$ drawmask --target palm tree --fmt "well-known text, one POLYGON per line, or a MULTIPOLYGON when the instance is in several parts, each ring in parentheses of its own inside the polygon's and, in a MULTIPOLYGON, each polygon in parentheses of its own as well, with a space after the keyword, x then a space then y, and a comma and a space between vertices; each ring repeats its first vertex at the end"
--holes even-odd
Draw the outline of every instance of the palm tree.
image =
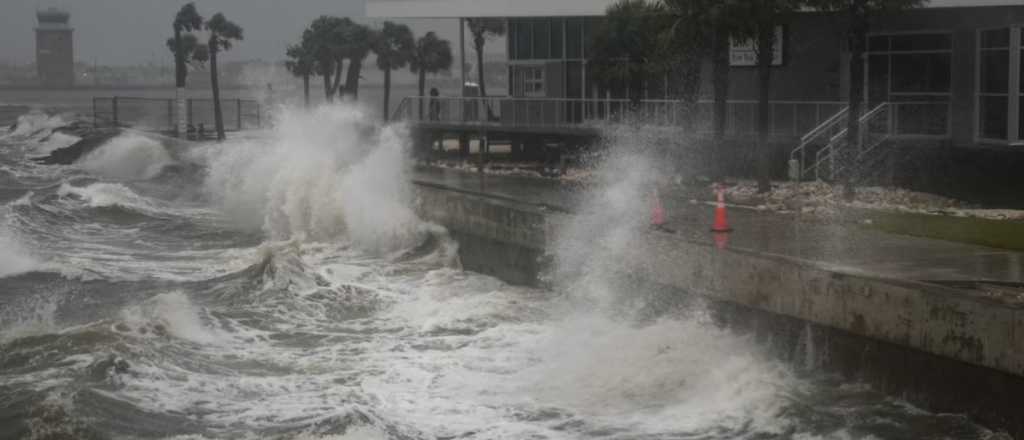
POLYGON ((340 48, 341 57, 349 61, 343 93, 350 99, 354 100, 358 99, 359 83, 361 76, 362 63, 368 55, 377 36, 375 32, 365 26, 348 20, 348 25, 345 29, 343 43, 340 48))
POLYGON ((216 13, 206 24, 206 28, 209 33, 208 47, 211 70, 211 82, 213 93, 215 120, 218 140, 224 141, 225 136, 222 113, 220 102, 217 63, 217 54, 223 50, 230 50, 234 41, 243 40, 243 29, 236 24, 226 19, 222 13, 216 13))
POLYGON ((391 81, 391 71, 397 69, 404 68, 412 59, 415 42, 412 32, 409 27, 403 24, 397 24, 386 20, 373 42, 372 49, 377 57, 376 66, 384 72, 384 89, 383 118, 386 122, 390 117, 389 108, 391 81))
POLYGON ((466 22, 473 37, 473 43, 477 58, 477 68, 480 97, 486 97, 485 79, 483 57, 483 51, 486 40, 490 37, 498 37, 503 36, 506 32, 506 23, 505 19, 499 18, 467 18, 466 22))
MULTIPOLYGON (((453 57, 450 42, 437 37, 436 32, 429 32, 417 40, 414 48, 410 65, 410 70, 418 75, 418 96, 425 97, 426 73, 435 74, 450 69, 453 62, 453 57)), ((419 119, 423 119, 423 102, 419 101, 419 119)))
POLYGON ((664 73, 665 64, 659 61, 663 54, 661 38, 665 35, 670 16, 664 13, 661 5, 642 0, 621 0, 607 7, 606 13, 607 18, 603 26, 596 32, 593 44, 592 66, 595 78, 602 82, 626 82, 632 106, 637 106, 642 98, 643 80, 650 75, 664 73))
POLYGON ((340 84, 340 78, 342 66, 339 57, 338 41, 344 39, 343 30, 346 25, 345 19, 324 15, 314 20, 309 27, 303 34, 302 45, 309 49, 314 60, 316 69, 315 73, 323 77, 325 100, 330 103, 340 84))
POLYGON ((182 6, 176 14, 172 24, 174 34, 172 51, 175 57, 176 79, 177 131, 179 136, 187 132, 187 124, 185 106, 185 91, 187 72, 187 58, 182 33, 201 29, 203 21, 193 2, 189 2, 182 6))
POLYGON ((285 64, 287 70, 297 77, 301 77, 303 81, 304 101, 305 107, 309 108, 310 94, 310 77, 315 73, 316 65, 314 57, 307 40, 303 39, 301 43, 287 47, 287 55, 289 59, 285 64))

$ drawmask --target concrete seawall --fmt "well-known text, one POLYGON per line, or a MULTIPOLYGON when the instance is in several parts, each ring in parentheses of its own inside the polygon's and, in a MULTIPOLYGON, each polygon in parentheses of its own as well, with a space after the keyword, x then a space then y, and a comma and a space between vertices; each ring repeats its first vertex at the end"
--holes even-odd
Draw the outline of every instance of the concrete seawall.
MULTIPOLYGON (((969 413, 982 423, 1024 438, 1024 308, 982 295, 978 292, 910 280, 895 279, 831 267, 811 261, 741 249, 718 249, 709 241, 700 241, 654 231, 643 235, 636 248, 645 250, 623 259, 622 270, 675 293, 707 298, 719 323, 738 330, 752 332, 782 358, 844 374, 847 378, 869 382, 881 391, 902 397, 937 412, 969 413)), ((543 265, 546 244, 571 214, 556 207, 534 204, 421 182, 417 185, 419 214, 448 228, 459 242, 463 265, 468 269, 494 275, 514 283, 534 284, 543 265)))

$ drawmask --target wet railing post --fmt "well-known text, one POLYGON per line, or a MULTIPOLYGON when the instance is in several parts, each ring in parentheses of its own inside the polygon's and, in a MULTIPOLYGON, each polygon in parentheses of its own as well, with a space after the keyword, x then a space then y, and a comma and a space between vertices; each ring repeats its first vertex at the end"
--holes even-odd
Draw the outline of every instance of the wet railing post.
POLYGON ((237 98, 236 103, 236 117, 237 121, 236 125, 238 131, 242 131, 242 100, 237 98))

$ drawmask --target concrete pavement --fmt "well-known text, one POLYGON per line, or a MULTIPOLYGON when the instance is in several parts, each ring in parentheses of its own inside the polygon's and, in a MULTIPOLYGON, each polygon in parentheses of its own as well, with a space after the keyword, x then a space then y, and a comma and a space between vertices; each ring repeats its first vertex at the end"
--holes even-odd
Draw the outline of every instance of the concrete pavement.
MULTIPOLYGON (((1024 253, 955 242, 893 234, 845 223, 827 223, 797 214, 780 214, 745 208, 730 208, 729 218, 735 231, 727 236, 729 249, 753 252, 797 260, 831 270, 846 273, 953 285, 962 288, 998 290, 998 297, 1010 303, 1024 305, 1024 289, 1016 288, 1013 284, 1024 284, 1024 253), (974 283, 1010 284, 998 289, 974 283)), ((572 212, 579 197, 573 187, 553 179, 489 175, 463 171, 422 168, 415 173, 415 179, 420 182, 572 212)), ((713 218, 713 206, 703 203, 691 203, 691 194, 680 194, 667 191, 662 194, 668 221, 667 226, 685 239, 709 244, 715 241, 710 229, 713 218)))

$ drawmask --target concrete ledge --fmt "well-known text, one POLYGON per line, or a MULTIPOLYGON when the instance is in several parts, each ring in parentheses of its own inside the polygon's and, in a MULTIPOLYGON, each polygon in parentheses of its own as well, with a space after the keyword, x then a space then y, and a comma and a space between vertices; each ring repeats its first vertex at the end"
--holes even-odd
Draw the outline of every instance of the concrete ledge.
MULTIPOLYGON (((675 292, 695 294, 713 301, 724 322, 739 328, 758 322, 767 322, 763 329, 791 346, 798 343, 803 326, 820 335, 821 345, 832 353, 835 361, 827 366, 851 377, 862 378, 891 393, 899 394, 927 407, 942 411, 967 412, 992 426, 1007 429, 1016 436, 1024 435, 1024 353, 1024 310, 1018 305, 1004 303, 970 290, 908 280, 888 278, 805 260, 742 249, 719 249, 712 243, 654 231, 642 235, 635 251, 621 257, 623 271, 675 292)), ((511 270, 509 281, 534 283, 541 264, 539 260, 549 239, 570 216, 541 206, 436 186, 418 185, 419 214, 450 229, 467 249, 463 263, 468 269, 499 275, 511 270)))

